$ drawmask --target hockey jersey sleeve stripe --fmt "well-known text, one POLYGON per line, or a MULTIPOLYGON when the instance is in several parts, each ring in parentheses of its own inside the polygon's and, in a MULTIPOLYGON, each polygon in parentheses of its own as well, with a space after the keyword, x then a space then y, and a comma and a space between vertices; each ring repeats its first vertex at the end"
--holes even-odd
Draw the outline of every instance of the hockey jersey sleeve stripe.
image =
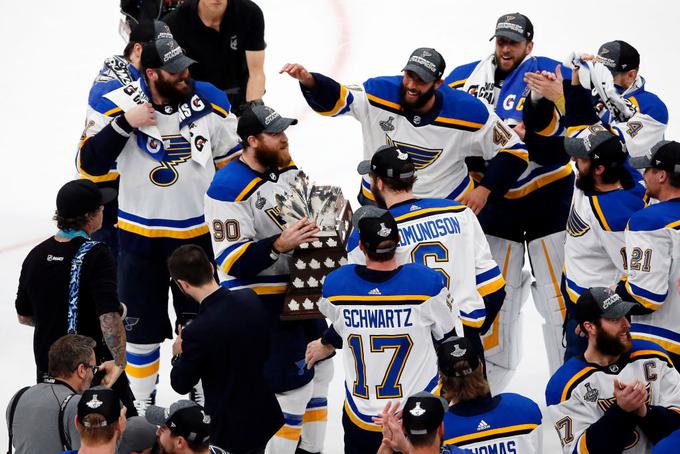
POLYGON ((680 342, 676 342, 653 335, 642 334, 638 332, 634 332, 631 328, 631 334, 633 339, 643 340, 653 342, 659 345, 668 351, 677 355, 680 355, 680 342))
POLYGON ((536 134, 546 137, 552 136, 558 132, 560 128, 559 122, 560 118, 559 113, 556 108, 553 111, 553 115, 551 120, 549 124, 545 128, 541 130, 536 132, 536 134))
POLYGON ((504 148, 497 151, 500 153, 507 153, 517 157, 528 163, 529 159, 529 155, 527 150, 525 149, 517 148, 519 149, 512 149, 504 148))
POLYGON ((80 178, 89 180, 95 183, 99 183, 103 182, 114 181, 120 177, 118 176, 120 176, 118 172, 109 172, 108 174, 101 176, 91 176, 83 174, 81 174, 80 178))
POLYGON ((364 197, 369 200, 375 202, 375 197, 370 189, 370 184, 366 182, 366 181, 362 179, 361 192, 364 197))
POLYGON ((119 219, 117 224, 119 229, 149 238, 162 238, 185 239, 191 239, 209 233, 209 228, 205 225, 195 228, 183 230, 176 230, 153 228, 147 228, 119 219))
POLYGON ((476 284, 479 288, 479 286, 497 278, 501 275, 500 269, 496 266, 482 273, 476 275, 476 284))
POLYGON ((612 231, 612 230, 608 223, 600 205, 599 201, 598 196, 593 196, 589 198, 589 199, 594 212, 599 223, 603 230, 608 231, 612 231))
POLYGON ((667 364, 672 365, 672 362, 670 358, 666 353, 659 350, 638 350, 631 353, 630 358, 633 359, 639 359, 654 358, 659 359, 666 362, 667 364))
MULTIPOLYGON (((505 198, 510 199, 518 199, 523 197, 532 192, 553 182, 568 176, 573 172, 571 164, 569 163, 557 168, 553 170, 535 176, 524 183, 518 182, 517 187, 510 188, 505 195, 505 198)), ((543 166, 539 169, 545 171, 547 166, 543 166)))
POLYGON ((625 288, 634 299, 648 309, 657 310, 663 304, 667 297, 667 293, 660 295, 637 286, 631 283, 628 279, 625 284, 625 288))
POLYGON ((539 424, 522 424, 487 430, 451 438, 444 441, 445 444, 453 444, 459 446, 464 446, 468 444, 481 442, 501 438, 520 435, 529 433, 539 427, 539 424))
POLYGON ((467 80, 467 78, 465 79, 457 80, 452 82, 448 84, 450 88, 455 89, 464 85, 467 80))
POLYGON ((243 254, 252 243, 253 242, 249 241, 235 248, 230 252, 228 254, 225 258, 221 266, 222 270, 227 274, 228 274, 233 265, 243 254))
POLYGON ((115 107, 103 113, 104 116, 106 116, 110 117, 118 115, 123 110, 119 107, 115 107))
POLYGON ((118 216, 122 220, 149 227, 166 227, 182 229, 183 228, 192 228, 205 223, 204 215, 202 215, 182 220, 175 220, 155 218, 146 218, 123 211, 119 209, 118 216))
POLYGON ((236 196, 235 201, 241 201, 247 198, 257 187, 259 185, 265 181, 257 176, 236 196))
POLYGON ((433 123, 437 124, 441 126, 447 126, 452 127, 456 129, 462 129, 468 131, 476 131, 482 128, 485 124, 463 120, 439 116, 434 119, 433 123))
POLYGON ((367 98, 370 104, 376 107, 381 108, 396 114, 401 115, 404 113, 400 105, 394 102, 389 101, 385 99, 380 98, 370 93, 366 93, 367 98))
POLYGON ((213 103, 211 103, 211 107, 212 107, 214 112, 219 116, 223 118, 225 118, 230 114, 218 105, 213 103))
POLYGON ((348 101, 349 91, 344 85, 340 84, 340 90, 338 98, 335 104, 330 110, 319 112, 319 114, 326 116, 334 116, 338 114, 343 109, 348 106, 348 101))
POLYGON ((572 137, 579 133, 581 131, 590 127, 592 125, 579 125, 575 126, 572 126, 567 128, 567 135, 568 137, 572 137))
POLYGON ((666 225, 665 228, 667 228, 671 229, 678 230, 680 229, 680 220, 673 222, 666 225))
POLYGON ((423 295, 370 295, 366 296, 348 295, 335 295, 327 298, 330 303, 337 305, 372 305, 376 303, 384 303, 390 305, 407 305, 420 304, 431 298, 431 296, 423 295))
POLYGON ((504 287, 506 282, 502 275, 499 274, 497 278, 490 282, 477 286, 478 293, 483 297, 485 297, 495 292, 504 287))

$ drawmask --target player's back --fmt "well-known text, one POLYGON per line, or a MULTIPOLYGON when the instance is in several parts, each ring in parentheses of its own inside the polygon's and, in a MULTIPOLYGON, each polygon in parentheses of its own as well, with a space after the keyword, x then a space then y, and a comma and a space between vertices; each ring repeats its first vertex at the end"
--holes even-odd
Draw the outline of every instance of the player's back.
POLYGON ((357 426, 370 430, 378 429, 370 419, 383 409, 386 399, 399 400, 422 390, 432 391, 437 385, 438 380, 436 355, 433 339, 441 339, 453 329, 453 319, 447 304, 448 292, 435 272, 419 264, 406 264, 391 272, 375 271, 356 265, 344 266, 328 275, 324 283, 323 298, 319 306, 343 340, 343 358, 346 380, 346 410, 351 419, 357 426))

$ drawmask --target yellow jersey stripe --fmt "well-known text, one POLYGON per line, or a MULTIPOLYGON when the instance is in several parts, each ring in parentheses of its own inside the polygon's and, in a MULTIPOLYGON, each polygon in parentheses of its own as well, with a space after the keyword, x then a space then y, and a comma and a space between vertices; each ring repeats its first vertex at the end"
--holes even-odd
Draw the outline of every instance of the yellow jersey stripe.
POLYGON ((328 298, 328 300, 332 302, 335 301, 397 301, 410 300, 425 301, 432 297, 431 296, 423 295, 369 295, 365 296, 355 295, 336 295, 328 298))
POLYGON ((102 176, 94 176, 84 175, 84 174, 80 176, 80 179, 86 179, 91 181, 95 183, 98 183, 117 180, 120 176, 119 173, 114 171, 102 176))
POLYGON ((129 363, 126 365, 125 372, 129 375, 136 378, 145 378, 150 376, 158 372, 160 364, 160 360, 157 360, 152 363, 148 365, 140 367, 134 365, 129 363))
POLYGON ((458 444, 464 442, 471 441, 476 439, 483 438, 493 435, 503 434, 520 431, 529 430, 533 430, 537 428, 539 424, 520 424, 501 428, 482 431, 471 434, 464 435, 445 440, 444 444, 458 444))
POLYGON ((396 221, 398 222, 412 218, 418 216, 429 213, 448 212, 460 212, 465 210, 466 208, 464 205, 459 207, 443 207, 431 208, 423 209, 404 214, 395 218, 396 221))
POLYGON ((529 156, 527 151, 523 150, 501 149, 500 148, 499 153, 504 152, 504 153, 508 153, 517 157, 527 162, 527 164, 529 160, 529 156))
POLYGON ((505 198, 510 199, 518 199, 532 192, 553 182, 568 176, 573 172, 571 164, 567 163, 566 165, 554 172, 542 175, 538 177, 523 187, 515 189, 509 189, 505 195, 505 198))
POLYGON ((252 243, 253 242, 247 242, 240 247, 234 250, 227 258, 222 265, 222 270, 227 274, 228 274, 235 261, 238 260, 252 243))
POLYGON ((375 432, 381 432, 381 428, 379 426, 375 425, 368 424, 363 421, 356 416, 353 412, 350 406, 347 401, 345 401, 344 408, 348 416, 352 423, 364 430, 375 432))
POLYGON ((637 295, 633 292, 631 288, 628 280, 625 281, 625 287, 628 292, 635 300, 641 304, 646 308, 653 310, 657 310, 662 305, 660 304, 637 295))
POLYGON ((368 99, 376 103, 389 107, 393 109, 400 110, 402 109, 400 105, 396 103, 379 98, 374 95, 370 94, 367 93, 366 95, 368 99))
POLYGON ((326 407, 321 409, 307 410, 303 416, 302 423, 327 421, 328 411, 326 407))
POLYGON ((599 203, 598 196, 593 196, 592 198, 594 209, 595 207, 596 215, 597 215, 606 231, 611 231, 611 227, 609 226, 603 213, 599 203))
POLYGON ((112 116, 122 111, 123 110, 119 107, 115 107, 107 111, 102 115, 106 116, 112 116))
POLYGON ((550 136, 556 132, 557 126, 559 118, 557 111, 553 110, 553 116, 551 122, 545 128, 540 131, 537 132, 538 135, 545 136, 545 137, 550 136))
POLYGON ((256 286, 250 287, 256 294, 261 295, 267 295, 282 294, 286 293, 288 287, 285 283, 284 285, 268 286, 256 286))
POLYGON ((149 228, 130 223, 119 218, 118 221, 118 227, 122 230, 150 238, 163 238, 186 239, 194 238, 200 236, 209 232, 207 225, 205 225, 185 230, 173 230, 149 228))
POLYGON ((228 117, 228 112, 226 111, 221 107, 213 103, 211 103, 212 108, 217 111, 219 112, 226 117, 227 115, 228 117))
POLYGON ((479 294, 484 297, 502 288, 505 284, 505 280, 502 275, 499 274, 496 279, 490 282, 480 285, 477 289, 479 294))
POLYGON ((461 79, 463 80, 458 80, 454 81, 449 84, 449 87, 454 88, 454 89, 464 85, 467 80, 468 79, 461 79))
POLYGON ((581 131, 590 127, 592 125, 581 125, 577 126, 567 127, 567 136, 571 137, 573 135, 581 131))
POLYGON ((667 228, 673 228, 680 227, 680 220, 679 220, 664 226, 667 228))
POLYGON ((301 434, 302 428, 300 427, 292 427, 285 425, 278 431, 273 436, 283 438, 288 440, 295 441, 299 440, 301 434))
POLYGON ((241 201, 249 192, 252 188, 264 180, 260 179, 262 178, 256 177, 247 185, 235 199, 235 201, 241 201))
POLYGON ((584 375, 595 369, 595 367, 589 366, 584 368, 573 376, 567 383, 565 386, 561 396, 561 403, 567 399, 567 395, 572 385, 577 381, 584 375))
POLYGON ((444 123, 480 129, 485 125, 479 123, 456 119, 443 117, 436 117, 434 121, 444 123))
POLYGON ((348 91, 344 85, 340 85, 340 91, 338 99, 335 104, 330 110, 323 112, 318 112, 322 115, 327 116, 332 116, 338 113, 341 109, 345 107, 347 103, 348 91))

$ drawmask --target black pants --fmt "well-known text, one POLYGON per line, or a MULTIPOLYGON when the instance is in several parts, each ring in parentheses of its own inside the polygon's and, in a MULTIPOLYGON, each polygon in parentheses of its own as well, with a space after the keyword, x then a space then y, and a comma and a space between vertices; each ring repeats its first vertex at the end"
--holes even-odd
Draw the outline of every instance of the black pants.
POLYGON ((373 432, 362 429, 351 422, 345 410, 343 408, 343 417, 342 421, 344 432, 344 450, 345 454, 359 454, 376 453, 382 442, 382 432, 373 432))

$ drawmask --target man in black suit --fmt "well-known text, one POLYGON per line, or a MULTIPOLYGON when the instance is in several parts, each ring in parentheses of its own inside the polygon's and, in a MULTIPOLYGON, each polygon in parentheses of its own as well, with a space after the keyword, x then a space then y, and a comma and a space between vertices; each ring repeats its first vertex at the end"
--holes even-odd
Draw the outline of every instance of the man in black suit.
POLYGON ((203 249, 195 245, 185 245, 175 250, 168 260, 169 273, 182 291, 187 295, 200 303, 200 310, 195 319, 181 331, 174 344, 171 377, 171 384, 176 393, 187 394, 201 379, 204 387, 206 411, 211 415, 211 443, 227 450, 231 453, 246 454, 262 453, 269 439, 283 424, 283 415, 274 394, 270 389, 264 377, 264 364, 269 352, 270 343, 266 313, 259 298, 252 290, 230 291, 219 286, 214 279, 214 269, 203 249))

